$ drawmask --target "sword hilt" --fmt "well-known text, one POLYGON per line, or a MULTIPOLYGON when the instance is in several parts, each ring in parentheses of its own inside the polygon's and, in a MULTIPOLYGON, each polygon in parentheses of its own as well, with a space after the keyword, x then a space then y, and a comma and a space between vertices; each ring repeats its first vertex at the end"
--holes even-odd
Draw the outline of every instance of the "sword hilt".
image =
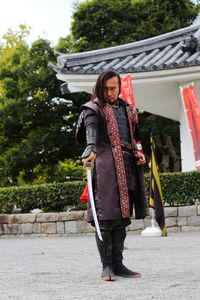
POLYGON ((94 167, 94 163, 87 161, 89 162, 87 162, 83 165, 86 169, 87 168, 93 169, 94 167))

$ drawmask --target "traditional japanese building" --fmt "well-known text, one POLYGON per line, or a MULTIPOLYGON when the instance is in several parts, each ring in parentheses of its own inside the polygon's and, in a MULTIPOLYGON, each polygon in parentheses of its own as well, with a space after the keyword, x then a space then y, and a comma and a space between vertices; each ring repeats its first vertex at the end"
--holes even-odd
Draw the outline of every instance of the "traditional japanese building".
MULTIPOLYGON (((197 98, 200 99, 200 16, 198 16, 193 24, 187 27, 158 36, 140 41, 103 49, 72 54, 66 54, 55 52, 57 56, 57 65, 48 64, 57 74, 57 78, 62 81, 67 83, 67 86, 71 92, 83 91, 91 93, 99 73, 108 69, 112 69, 118 72, 122 77, 131 74, 136 106, 139 109, 168 118, 175 120, 180 122, 181 153, 182 165, 182 170, 185 171, 195 170, 195 163, 192 139, 187 124, 180 91, 180 87, 194 82, 197 98)), ((62 85, 63 89, 66 86, 62 85)))

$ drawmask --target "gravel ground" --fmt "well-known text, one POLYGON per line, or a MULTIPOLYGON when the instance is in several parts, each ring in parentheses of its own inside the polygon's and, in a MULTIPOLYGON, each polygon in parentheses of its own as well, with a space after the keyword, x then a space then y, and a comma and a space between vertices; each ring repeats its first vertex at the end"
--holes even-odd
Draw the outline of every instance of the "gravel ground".
POLYGON ((142 273, 142 278, 133 279, 117 277, 116 282, 105 282, 100 278, 101 270, 100 261, 93 234, 87 235, 70 235, 63 237, 48 237, 38 238, 34 237, 4 238, 0 238, 0 257, 1 261, 0 276, 0 299, 5 300, 66 300, 70 299, 107 300, 135 300, 160 300, 164 299, 169 300, 173 300, 200 299, 200 232, 186 233, 175 233, 171 234, 167 237, 149 237, 144 238, 137 234, 131 232, 127 234, 126 245, 129 249, 124 252, 124 264, 131 269, 142 273))

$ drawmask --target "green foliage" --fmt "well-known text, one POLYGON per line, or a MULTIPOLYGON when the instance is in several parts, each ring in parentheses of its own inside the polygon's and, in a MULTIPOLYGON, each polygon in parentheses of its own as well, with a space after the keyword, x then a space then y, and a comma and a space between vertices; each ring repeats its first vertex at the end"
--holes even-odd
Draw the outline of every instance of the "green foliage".
POLYGON ((81 179, 82 178, 86 178, 86 171, 83 167, 81 162, 78 163, 68 159, 63 162, 60 161, 57 166, 57 169, 55 175, 55 179, 57 182, 61 182, 66 180, 67 177, 72 178, 77 178, 81 179))
POLYGON ((71 29, 72 33, 73 46, 79 51, 85 51, 123 44, 144 39, 185 27, 191 24, 197 15, 199 8, 194 5, 191 0, 176 0, 172 1, 166 0, 103 0, 93 0, 89 1, 87 0, 82 2, 76 2, 74 6, 73 20, 71 29))
MULTIPOLYGON (((163 197, 164 202, 169 204, 171 206, 186 205, 190 205, 194 204, 196 200, 200 200, 200 172, 196 171, 192 171, 194 172, 165 173, 159 174, 162 191, 163 197)), ((145 174, 145 179, 148 197, 149 199, 150 185, 150 174, 145 174)))
MULTIPOLYGON (((22 212, 28 212, 32 209, 39 208, 46 212, 53 211, 57 212, 64 211, 69 207, 76 209, 86 209, 86 204, 82 204, 79 199, 85 187, 86 183, 82 181, 77 182, 69 182, 48 184, 44 184, 28 186, 0 188, 0 213, 10 213, 15 204, 18 207, 22 208, 22 212)), ((200 172, 173 173, 160 174, 160 180, 164 202, 169 204, 171 206, 186 205, 190 205, 194 204, 196 200, 200 200, 200 172)), ((150 174, 145 174, 145 179, 148 197, 149 199, 150 187, 150 174)))
POLYGON ((33 182, 34 184, 37 183, 63 182, 67 180, 68 178, 77 179, 82 180, 80 179, 86 178, 86 171, 83 167, 81 161, 75 161, 71 159, 65 159, 63 162, 59 161, 54 167, 49 170, 48 167, 44 168, 40 165, 37 166, 33 171, 35 178, 33 182))
POLYGON ((186 172, 167 174, 162 174, 161 179, 161 185, 163 189, 164 201, 168 203, 172 206, 182 204, 180 205, 194 204, 196 199, 200 200, 200 172, 196 171, 194 172, 186 172))
POLYGON ((14 32, 9 28, 7 32, 3 35, 3 39, 5 39, 7 41, 6 44, 2 45, 2 49, 7 49, 7 50, 14 47, 18 46, 20 43, 24 44, 24 38, 28 36, 30 33, 30 27, 29 27, 24 24, 20 24, 19 26, 19 30, 18 30, 14 32))
POLYGON ((23 213, 30 212, 31 209, 38 208, 42 209, 44 212, 57 211, 59 212, 64 211, 69 207, 73 206, 73 207, 85 209, 86 205, 81 204, 80 200, 79 200, 85 186, 85 182, 67 182, 61 183, 46 184, 27 186, 29 185, 18 187, 0 188, 0 200, 1 198, 0 207, 0 213, 10 213, 15 204, 18 207, 22 208, 23 213))
POLYGON ((66 53, 77 52, 77 50, 74 45, 73 39, 71 35, 69 35, 64 38, 60 37, 58 43, 55 47, 55 50, 62 53, 66 53))
POLYGON ((49 41, 41 39, 34 42, 30 49, 23 39, 29 33, 23 25, 20 32, 13 33, 10 29, 4 37, 5 43, 1 45, 0 68, 0 172, 2 176, 0 179, 0 186, 10 185, 6 177, 11 177, 14 182, 17 182, 17 178, 21 173, 25 182, 30 183, 34 181, 35 177, 34 169, 38 167, 46 170, 46 177, 54 181, 53 176, 57 163, 67 158, 76 158, 82 150, 77 145, 75 139, 75 128, 80 105, 88 99, 86 94, 76 95, 67 95, 63 97, 60 90, 60 83, 51 69, 47 67, 49 61, 55 61, 55 57, 49 41))

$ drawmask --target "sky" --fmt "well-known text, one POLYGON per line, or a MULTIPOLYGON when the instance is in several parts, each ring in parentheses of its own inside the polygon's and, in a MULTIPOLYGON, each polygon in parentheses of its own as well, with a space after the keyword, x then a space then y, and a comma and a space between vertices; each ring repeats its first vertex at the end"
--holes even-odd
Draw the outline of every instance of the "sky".
MULTIPOLYGON (((1 4, 0 29, 0 42, 2 39, 2 37, 7 31, 10 27, 13 31, 17 30, 19 25, 24 23, 32 28, 31 32, 29 36, 26 40, 28 43, 30 45, 40 37, 45 38, 52 42, 52 46, 56 45, 60 37, 66 37, 70 32, 72 11, 72 4, 75 0, 3 0, 1 4)), ((197 0, 193 0, 194 3, 197 3, 197 0)), ((79 0, 80 2, 84 0, 79 0)))
POLYGON ((52 45, 56 45, 60 37, 64 37, 70 33, 72 11, 72 4, 75 0, 3 0, 1 4, 0 29, 0 40, 2 40, 2 37, 7 31, 10 27, 13 31, 18 30, 19 25, 24 23, 32 28, 30 35, 26 40, 28 43, 30 45, 40 37, 45 38, 52 42, 52 45))

